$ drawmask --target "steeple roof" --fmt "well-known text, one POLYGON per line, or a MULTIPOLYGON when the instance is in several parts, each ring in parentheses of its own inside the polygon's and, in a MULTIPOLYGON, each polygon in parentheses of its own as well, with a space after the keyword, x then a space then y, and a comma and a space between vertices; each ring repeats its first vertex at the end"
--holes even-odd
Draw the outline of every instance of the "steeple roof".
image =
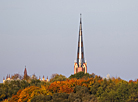
POLYGON ((27 76, 27 72, 26 67, 25 65, 24 75, 27 76))
POLYGON ((84 54, 83 41, 82 31, 82 27, 81 14, 80 15, 80 23, 79 32, 78 45, 77 58, 77 63, 79 67, 82 67, 82 64, 85 63, 84 60, 84 54))

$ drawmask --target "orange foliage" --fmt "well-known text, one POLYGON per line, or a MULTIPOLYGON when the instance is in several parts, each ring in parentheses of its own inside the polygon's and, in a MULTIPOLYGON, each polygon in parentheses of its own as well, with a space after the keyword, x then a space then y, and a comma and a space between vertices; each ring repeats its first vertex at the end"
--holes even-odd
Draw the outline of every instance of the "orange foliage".
POLYGON ((31 86, 29 87, 28 87, 23 90, 19 90, 17 93, 17 95, 13 95, 11 101, 9 102, 30 102, 31 99, 35 96, 41 94, 48 95, 52 95, 51 91, 50 93, 47 86, 41 86, 41 88, 35 86, 31 86))
MULTIPOLYGON (((77 85, 82 86, 84 86, 88 88, 94 87, 92 86, 96 83, 101 84, 103 84, 104 80, 98 76, 95 76, 95 78, 89 78, 86 80, 82 78, 83 79, 79 79, 73 78, 69 80, 68 78, 66 81, 56 81, 52 83, 48 86, 41 86, 41 88, 35 86, 31 86, 26 88, 23 90, 19 90, 17 93, 17 95, 13 95, 12 97, 12 101, 9 102, 21 102, 26 101, 24 102, 29 102, 32 98, 33 97, 39 94, 50 95, 52 95, 52 93, 70 93, 74 91, 74 89, 77 85)), ((108 85, 112 82, 114 82, 116 84, 122 81, 120 78, 113 78, 115 77, 111 78, 110 80, 106 80, 106 83, 104 83, 108 85)), ((129 83, 130 83, 135 81, 130 80, 129 83)), ((134 82, 136 83, 138 82, 138 78, 137 81, 134 82)))
POLYGON ((27 100, 30 100, 31 93, 35 90, 39 90, 40 88, 35 86, 31 86, 26 88, 20 93, 19 97, 18 102, 21 102, 26 101, 27 102, 27 100))
POLYGON ((11 101, 8 102, 17 102, 19 98, 19 96, 22 91, 23 90, 19 90, 16 95, 13 95, 11 101))
POLYGON ((114 78, 113 76, 112 81, 116 83, 114 84, 120 83, 118 82, 123 81, 119 78, 114 78))
MULTIPOLYGON (((95 83, 96 81, 95 81, 97 77, 95 79, 93 78, 88 78, 88 80, 86 80, 82 78, 83 79, 78 79, 72 78, 71 80, 67 79, 66 81, 56 81, 50 84, 52 85, 49 86, 49 90, 54 93, 56 92, 59 93, 64 93, 62 92, 66 93, 70 93, 74 91, 75 86, 80 85, 78 86, 83 86, 87 87, 91 84, 95 83)), ((101 79, 97 81, 99 82, 100 84, 102 80, 103 81, 102 79, 101 79)))
POLYGON ((133 80, 129 80, 129 83, 136 83, 134 84, 138 83, 138 79, 134 81, 133 80))

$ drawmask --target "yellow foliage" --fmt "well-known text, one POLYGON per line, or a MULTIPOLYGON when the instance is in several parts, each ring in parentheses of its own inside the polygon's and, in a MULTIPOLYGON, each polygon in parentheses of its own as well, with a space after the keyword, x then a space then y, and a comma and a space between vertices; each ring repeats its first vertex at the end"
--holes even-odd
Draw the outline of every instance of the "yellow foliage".
POLYGON ((3 101, 1 102, 10 102, 6 99, 3 101))
MULTIPOLYGON (((25 102, 23 101, 27 102, 31 102, 30 101, 33 97, 41 94, 46 95, 52 95, 52 93, 48 90, 48 86, 41 86, 41 88, 35 86, 31 86, 29 87, 28 87, 21 91, 21 92, 18 97, 18 100, 16 100, 18 102, 25 102)), ((15 101, 14 99, 14 98, 10 101, 13 102, 15 101)))

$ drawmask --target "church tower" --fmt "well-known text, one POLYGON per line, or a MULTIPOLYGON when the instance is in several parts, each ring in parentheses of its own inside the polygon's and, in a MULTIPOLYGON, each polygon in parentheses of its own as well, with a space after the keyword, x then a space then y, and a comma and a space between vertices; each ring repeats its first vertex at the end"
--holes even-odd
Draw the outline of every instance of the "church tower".
POLYGON ((25 65, 24 76, 28 77, 27 76, 27 72, 26 67, 25 65))
POLYGON ((25 80, 28 80, 28 78, 26 66, 25 67, 23 79, 25 80))
POLYGON ((82 71, 86 73, 87 73, 87 64, 85 60, 84 59, 84 53, 83 40, 82 31, 82 27, 81 14, 80 15, 80 22, 79 33, 78 44, 77 57, 77 62, 74 62, 74 74, 75 74, 82 71))

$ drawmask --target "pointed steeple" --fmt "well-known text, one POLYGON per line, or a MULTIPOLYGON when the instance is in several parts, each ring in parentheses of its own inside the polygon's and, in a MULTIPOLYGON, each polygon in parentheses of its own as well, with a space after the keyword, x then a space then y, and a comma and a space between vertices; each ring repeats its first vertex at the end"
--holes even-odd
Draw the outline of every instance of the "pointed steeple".
POLYGON ((3 77, 3 84, 5 81, 5 77, 3 77))
POLYGON ((24 75, 27 76, 27 72, 26 67, 25 65, 24 75))
POLYGON ((80 21, 79 32, 78 43, 77 56, 77 61, 74 62, 74 74, 75 74, 82 71, 85 73, 87 73, 87 64, 84 59, 84 51, 83 42, 82 29, 82 22, 81 13, 80 16, 80 21))
POLYGON ((83 41, 82 31, 82 27, 81 14, 80 15, 80 23, 79 32, 78 45, 77 58, 77 63, 79 67, 82 67, 83 63, 85 63, 84 58, 84 54, 83 41))
POLYGON ((6 79, 8 79, 8 75, 7 73, 6 79))
POLYGON ((48 75, 46 80, 48 83, 49 80, 48 79, 48 75))
POLYGON ((41 80, 40 75, 39 77, 40 82, 41 80))

